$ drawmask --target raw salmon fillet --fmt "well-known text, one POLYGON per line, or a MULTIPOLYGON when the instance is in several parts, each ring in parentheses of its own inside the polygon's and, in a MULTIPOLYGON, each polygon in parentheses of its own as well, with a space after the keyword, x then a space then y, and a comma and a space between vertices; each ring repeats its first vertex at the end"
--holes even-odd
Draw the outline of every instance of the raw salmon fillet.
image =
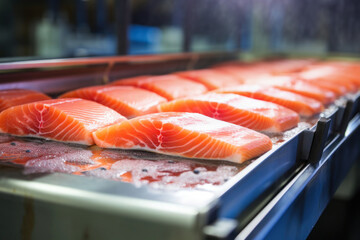
POLYGON ((219 64, 213 67, 214 69, 228 73, 240 79, 262 75, 267 74, 267 75, 272 74, 281 74, 298 72, 304 69, 316 61, 312 59, 282 59, 280 60, 263 61, 247 63, 236 61, 219 64))
POLYGON ((351 92, 357 91, 357 87, 355 82, 353 80, 355 79, 349 76, 335 68, 327 66, 314 66, 300 73, 299 74, 299 78, 309 81, 320 86, 330 85, 331 90, 337 90, 341 95, 351 92))
POLYGON ((324 62, 309 67, 309 70, 317 70, 319 74, 324 74, 324 73, 328 76, 333 76, 340 77, 344 78, 341 80, 345 82, 350 82, 356 86, 358 90, 360 86, 360 65, 359 63, 351 62, 324 62))
POLYGON ((7 90, 0 90, 0 112, 10 107, 23 104, 39 101, 51 99, 50 97, 42 93, 35 91, 31 90, 19 89, 11 89, 7 90))
POLYGON ((258 77, 263 75, 267 75, 269 74, 267 70, 265 69, 258 68, 246 66, 228 65, 219 65, 221 66, 216 66, 213 68, 214 70, 228 74, 232 76, 238 80, 244 82, 244 80, 248 79, 249 78, 258 77))
POLYGON ((332 103, 335 99, 336 97, 335 93, 329 90, 325 89, 322 88, 312 84, 300 81, 293 81, 286 83, 276 84, 273 86, 279 89, 296 93, 308 97, 313 98, 321 102, 325 105, 332 103))
POLYGON ((295 93, 318 100, 325 105, 332 103, 336 99, 336 94, 330 90, 321 88, 306 81, 301 80, 296 78, 292 76, 262 76, 258 78, 247 79, 245 83, 252 84, 259 84, 265 86, 271 86, 281 90, 287 91, 295 93))
POLYGON ((252 158, 259 156, 272 148, 272 144, 270 138, 262 134, 243 127, 214 119, 195 113, 176 113, 156 113, 142 116, 101 129, 93 133, 93 137, 96 144, 101 147, 107 148, 138 149, 191 158, 227 160, 240 163, 252 158))
POLYGON ((94 144, 92 137, 92 132, 100 128, 126 120, 127 119, 113 110, 95 102, 81 99, 55 99, 53 100, 48 100, 16 106, 8 109, 0 113, 0 132, 20 136, 29 136, 55 140, 59 141, 76 143, 90 145, 94 144))
POLYGON ((267 69, 268 73, 273 74, 281 74, 299 72, 315 62, 315 60, 311 59, 280 59, 278 60, 274 60, 258 62, 256 63, 256 67, 264 69, 267 69))
POLYGON ((127 86, 95 86, 83 88, 68 92, 60 96, 59 98, 80 98, 95 101, 108 107, 116 111, 125 117, 130 118, 146 114, 151 113, 157 112, 157 105, 167 101, 166 99, 162 97, 155 93, 148 91, 144 89, 127 86))
POLYGON ((300 79, 307 81, 312 85, 328 90, 334 93, 338 97, 340 97, 348 93, 348 91, 346 87, 344 85, 329 81, 328 79, 313 79, 301 78, 300 76, 300 79))
POLYGON ((291 110, 276 104, 258 100, 234 94, 209 93, 203 95, 174 100, 170 102, 161 104, 158 109, 163 112, 189 112, 200 113, 207 116, 224 121, 259 131, 274 132, 281 132, 296 127, 299 121, 299 117, 297 113, 291 110))
POLYGON ((109 85, 119 85, 118 83, 119 81, 134 82, 144 79, 146 79, 153 76, 149 75, 140 75, 142 76, 137 76, 128 78, 124 78, 113 81, 108 84, 109 85))
POLYGON ((243 83, 243 81, 238 80, 234 77, 231 75, 218 71, 210 69, 203 69, 201 70, 196 70, 179 72, 175 73, 177 75, 181 77, 189 79, 200 83, 206 86, 209 90, 213 90, 219 88, 230 86, 234 86, 243 83))
POLYGON ((186 79, 182 78, 178 76, 169 74, 169 75, 156 76, 138 79, 132 79, 118 80, 113 82, 112 85, 132 86, 137 87, 143 88, 156 93, 163 97, 164 97, 168 100, 171 100, 183 97, 197 95, 207 92, 207 88, 203 85, 199 83, 186 79))
POLYGON ((239 86, 223 88, 216 90, 216 92, 221 93, 231 93, 240 95, 256 99, 275 103, 290 109, 296 112, 302 116, 308 117, 319 113, 323 111, 324 107, 322 103, 314 99, 310 98, 294 93, 278 89, 271 87, 266 87, 258 85, 239 85, 239 86))
POLYGON ((269 60, 261 61, 246 63, 238 61, 224 62, 226 63, 219 64, 215 66, 217 67, 232 66, 244 69, 245 68, 253 69, 260 68, 265 70, 269 73, 286 73, 297 72, 302 70, 308 66, 316 62, 316 60, 312 59, 280 59, 276 60, 269 60))

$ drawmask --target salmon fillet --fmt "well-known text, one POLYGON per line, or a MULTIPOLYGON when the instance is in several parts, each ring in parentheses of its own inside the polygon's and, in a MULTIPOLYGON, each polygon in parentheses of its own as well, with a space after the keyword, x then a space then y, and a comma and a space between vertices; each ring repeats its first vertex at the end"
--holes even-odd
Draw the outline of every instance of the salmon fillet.
POLYGON ((224 121, 259 131, 274 132, 281 132, 296 127, 299 121, 299 117, 297 113, 291 110, 276 104, 258 100, 234 94, 209 93, 203 95, 174 100, 170 102, 161 104, 159 107, 159 111, 164 112, 189 112, 200 113, 207 116, 224 121))
POLYGON ((0 113, 0 132, 20 136, 29 136, 55 140, 59 141, 76 143, 90 145, 94 144, 92 137, 92 132, 102 127, 104 127, 127 119, 113 110, 95 102, 79 99, 53 99, 16 106, 8 109, 0 113))
POLYGON ((336 94, 329 90, 321 88, 306 81, 301 80, 296 78, 292 76, 272 76, 263 76, 256 78, 247 79, 245 83, 252 84, 257 84, 265 86, 271 86, 278 89, 295 93, 318 100, 325 105, 332 103, 336 99, 336 94))
POLYGON ((240 78, 245 78, 267 74, 283 74, 290 73, 299 72, 316 61, 312 59, 281 59, 279 60, 263 61, 247 63, 235 61, 219 64, 213 67, 214 69, 225 72, 229 73, 240 78))
POLYGON ((142 116, 101 129, 93 133, 93 137, 96 144, 101 147, 107 148, 138 149, 191 158, 227 160, 239 163, 258 156, 273 148, 270 138, 262 134, 243 127, 214 119, 195 113, 155 113, 142 116))
POLYGON ((357 91, 357 87, 356 84, 351 77, 335 68, 327 66, 313 66, 307 70, 302 72, 299 74, 299 78, 309 81, 312 83, 325 85, 326 84, 333 84, 334 86, 332 89, 337 87, 338 91, 344 92, 345 93, 349 93, 357 91))
POLYGON ((284 84, 275 85, 273 86, 281 90, 293 92, 308 97, 313 98, 319 101, 325 105, 327 105, 335 101, 336 95, 331 91, 323 89, 314 85, 308 84, 304 82, 297 81, 295 82, 291 82, 284 84))
POLYGON ((80 98, 95 101, 108 107, 116 111, 125 117, 130 118, 146 114, 151 113, 157 112, 157 105, 167 101, 166 99, 162 97, 155 93, 148 91, 144 89, 127 86, 95 86, 83 88, 68 92, 58 97, 61 98, 80 98))
POLYGON ((179 72, 175 73, 177 75, 181 77, 195 81, 200 83, 204 85, 209 89, 207 90, 213 90, 219 88, 230 86, 234 86, 243 83, 243 81, 238 80, 234 77, 231 75, 218 71, 210 69, 204 69, 200 70, 196 70, 179 72))
POLYGON ((157 76, 137 79, 132 79, 118 80, 112 83, 112 85, 127 86, 131 86, 143 88, 156 93, 161 96, 167 99, 167 100, 171 100, 183 97, 197 95, 207 92, 207 88, 203 85, 199 83, 186 79, 180 77, 175 75, 170 74, 168 75, 157 76))
POLYGON ((119 81, 134 82, 144 79, 146 79, 153 76, 149 75, 140 75, 142 76, 137 76, 128 78, 124 78, 113 81, 107 84, 110 85, 119 85, 118 83, 119 81))
POLYGON ((315 62, 315 60, 311 59, 279 59, 277 60, 270 60, 258 62, 257 61, 256 66, 260 68, 267 69, 268 73, 276 75, 279 74, 283 74, 299 72, 315 62))
POLYGON ((290 73, 299 72, 306 68, 308 66, 316 62, 316 60, 312 59, 281 59, 279 60, 265 61, 262 66, 258 66, 261 67, 266 67, 268 68, 270 73, 273 74, 279 74, 290 73))
POLYGON ((309 69, 313 70, 317 70, 323 74, 325 73, 326 71, 328 76, 334 75, 343 77, 346 82, 351 82, 356 85, 357 89, 359 89, 360 85, 360 64, 356 62, 324 62, 310 67, 309 69))
POLYGON ((256 99, 275 103, 290 109, 296 112, 302 116, 307 117, 312 116, 319 113, 323 111, 324 107, 322 103, 314 99, 310 98, 294 93, 278 89, 271 87, 266 87, 258 85, 240 85, 238 86, 219 89, 214 92, 221 93, 231 93, 240 95, 256 99))
POLYGON ((35 91, 31 90, 19 89, 11 89, 7 90, 0 90, 0 112, 10 107, 23 104, 39 101, 51 99, 50 97, 42 93, 35 91))
POLYGON ((316 79, 306 79, 301 78, 301 79, 309 82, 309 84, 314 85, 316 86, 332 92, 338 97, 339 97, 343 96, 349 92, 345 86, 341 84, 337 84, 336 82, 329 81, 329 79, 320 79, 322 78, 316 79))
POLYGON ((268 75, 268 71, 266 70, 252 67, 244 66, 240 67, 235 65, 226 65, 222 66, 216 66, 213 68, 214 70, 228 74, 232 76, 238 80, 244 82, 244 80, 248 79, 249 78, 258 77, 264 75, 268 75))

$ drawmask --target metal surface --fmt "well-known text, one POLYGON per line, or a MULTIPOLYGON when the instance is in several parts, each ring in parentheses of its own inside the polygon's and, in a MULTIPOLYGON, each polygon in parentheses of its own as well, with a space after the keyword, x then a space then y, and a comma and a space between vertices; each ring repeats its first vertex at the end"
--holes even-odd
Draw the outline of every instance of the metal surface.
MULTIPOLYGON (((192 189, 176 190, 165 190, 153 189, 146 186, 139 187, 129 184, 88 177, 82 177, 63 174, 23 175, 21 169, 7 168, 0 168, 0 187, 1 211, 5 217, 1 218, 0 223, 1 228, 10 230, 0 233, 1 238, 19 238, 26 235, 38 239, 75 239, 86 236, 90 239, 97 239, 99 232, 104 232, 103 239, 110 239, 114 236, 154 239, 164 238, 169 239, 202 239, 214 233, 219 226, 223 229, 222 233, 227 237, 238 229, 245 228, 238 237, 257 237, 262 238, 268 235, 277 239, 289 224, 289 218, 301 219, 292 223, 292 228, 302 228, 299 239, 303 239, 307 235, 347 170, 351 165, 355 156, 359 156, 359 151, 355 146, 359 142, 360 116, 352 120, 344 137, 336 137, 326 147, 320 162, 308 165, 304 168, 295 167, 304 161, 304 156, 310 155, 312 144, 308 144, 309 139, 314 139, 316 132, 309 130, 300 132, 281 146, 255 161, 241 172, 215 191, 201 191, 192 189), (310 212, 309 218, 304 219, 296 215, 304 213, 296 209, 302 206, 301 210, 310 212), (348 160, 344 164, 338 158, 347 152, 351 155, 345 155, 348 160), (44 228, 50 222, 59 227, 53 228, 44 228), (24 221, 32 222, 30 229, 26 229, 24 221), (309 203, 314 213, 307 211, 309 203), (71 225, 72 231, 64 230, 71 225), (225 221, 226 217, 236 221, 225 221), (304 154, 305 148, 310 153, 304 154), (273 215, 280 214, 281 218, 273 215), (332 168, 328 166, 330 160, 332 168)), ((324 139, 328 135, 324 131, 324 139)), ((287 233, 293 235, 293 231, 287 233)))
MULTIPOLYGON (((356 149, 360 139, 360 119, 359 110, 350 100, 343 109, 339 108, 327 114, 328 118, 322 119, 312 128, 303 132, 299 138, 300 144, 297 145, 299 150, 297 157, 303 160, 302 162, 309 163, 295 171, 296 175, 291 176, 290 180, 281 186, 281 190, 273 195, 269 194, 268 196, 272 196, 272 200, 263 205, 259 204, 259 200, 254 200, 252 203, 263 209, 254 215, 248 213, 247 217, 252 216, 251 221, 245 222, 246 216, 223 216, 211 225, 211 232, 207 231, 208 237, 212 239, 234 239, 236 231, 242 230, 236 239, 305 239, 308 235, 330 199, 356 159, 360 159, 360 150, 356 149), (222 231, 216 227, 229 217, 236 220, 237 224, 231 223, 233 227, 232 231, 226 231, 227 235, 221 235, 222 231), (349 122, 349 116, 355 111, 359 114, 349 122), (307 188, 316 188, 314 190, 304 193, 307 188), (334 165, 335 167, 324 167, 328 164, 334 165), (328 182, 324 184, 324 178, 328 178, 328 182), (304 208, 309 208, 314 211, 312 212, 304 208), (343 165, 344 159, 342 158, 347 158, 343 165), (345 134, 342 129, 346 129, 345 134)), ((251 180, 247 184, 252 185, 251 180)), ((259 178, 263 178, 263 176, 258 175, 259 178)), ((243 200, 238 205, 243 204, 243 200)), ((356 101, 360 98, 358 95, 356 101)))
POLYGON ((0 89, 23 88, 38 90, 48 94, 56 94, 77 88, 93 85, 97 85, 117 79, 139 75, 149 75, 164 74, 182 70, 206 67, 219 62, 236 59, 238 55, 232 52, 215 52, 213 53, 186 53, 159 55, 137 56, 106 57, 90 58, 26 61, 9 63, 0 63, 0 89))
MULTIPOLYGON (((284 142, 281 147, 273 150, 254 161, 234 177, 229 179, 225 184, 202 190, 190 189, 155 189, 148 186, 137 187, 131 184, 88 177, 83 177, 54 173, 36 176, 30 175, 23 175, 21 169, 13 169, 5 168, 1 169, 0 185, 1 199, 7 199, 14 204, 14 208, 22 208, 16 202, 30 199, 37 206, 46 206, 46 212, 54 208, 61 212, 67 212, 62 208, 72 208, 76 212, 81 211, 86 217, 80 221, 86 222, 99 216, 112 214, 111 219, 115 218, 122 221, 129 219, 130 225, 142 222, 163 237, 177 239, 200 239, 204 238, 203 228, 220 217, 240 217, 244 223, 250 219, 253 214, 272 197, 266 191, 271 190, 271 194, 281 189, 281 183, 291 175, 299 162, 297 155, 301 132, 290 139, 284 142), (279 166, 275 171, 268 171, 268 168, 275 164, 279 166), (182 234, 171 235, 181 230, 182 234), (130 223, 133 218, 135 223, 130 223)), ((132 228, 126 227, 113 230, 120 231, 123 235, 140 238, 151 233, 144 231, 137 232, 132 228)), ((11 221, 3 221, 1 225, 15 232, 21 231, 20 226, 11 221)), ((34 223, 33 232, 44 234, 44 230, 40 231, 43 219, 34 223)), ((10 214, 16 209, 8 208, 3 209, 5 214, 10 214)), ((34 216, 41 216, 42 212, 36 207, 34 211, 34 216)), ((92 228, 100 230, 104 227, 103 223, 101 226, 93 226, 92 228)), ((56 234, 56 230, 52 229, 45 234, 56 234)), ((115 227, 111 221, 105 220, 106 224, 115 227)), ((83 225, 77 231, 82 232, 86 231, 83 225)), ((155 235, 148 238, 156 239, 161 236, 155 235)), ((67 211, 71 219, 74 214, 67 211)), ((9 203, 0 205, 5 206, 13 205, 9 203)), ((34 235, 40 238, 44 235, 34 235)), ((70 239, 74 236, 66 236, 70 239)))
MULTIPOLYGON (((153 238, 163 237, 177 239, 201 239, 211 232, 212 223, 219 227, 218 219, 231 218, 236 219, 239 223, 236 227, 244 227, 272 198, 292 177, 300 168, 305 156, 309 155, 311 151, 311 141, 318 132, 307 130, 300 130, 300 132, 293 134, 291 138, 280 144, 275 145, 274 149, 254 161, 220 187, 216 186, 199 191, 195 189, 177 189, 173 190, 159 189, 154 189, 148 186, 138 188, 131 184, 86 177, 72 176, 61 174, 49 174, 37 176, 23 176, 21 169, 15 169, 11 172, 7 169, 2 169, 2 177, 0 177, 0 192, 2 192, 2 199, 12 199, 11 202, 17 202, 30 198, 35 205, 47 206, 46 211, 56 208, 60 213, 67 212, 72 219, 73 213, 63 210, 63 205, 82 212, 86 219, 80 219, 85 222, 98 216, 113 214, 109 219, 117 218, 121 222, 130 219, 129 226, 141 222, 157 232, 153 238), (172 235, 181 229, 185 233, 172 235), (133 218, 135 223, 130 222, 133 218), (207 233, 202 230, 208 229, 207 233), (163 208, 160 212, 159 208, 163 208)), ((144 231, 134 232, 134 228, 118 229, 123 235, 141 238, 150 232, 144 231)), ((21 231, 20 226, 10 221, 1 223, 5 227, 10 227, 15 232, 21 231)), ((33 227, 33 231, 44 235, 44 230, 40 231, 42 221, 36 221, 33 227)), ((112 221, 104 220, 104 224, 91 227, 100 231, 106 225, 114 226, 112 221)), ((77 231, 82 233, 87 230, 82 224, 77 231)), ((9 215, 14 209, 8 208, 3 210, 9 215)), ((47 234, 56 234, 56 230, 52 229, 47 234)), ((37 217, 43 214, 34 210, 37 217)), ((228 232, 236 232, 230 230, 233 225, 229 225, 228 232)), ((14 208, 19 208, 19 204, 15 204, 14 208)), ((70 239, 74 236, 65 236, 70 239)), ((36 235, 40 238, 43 235, 36 235)))
POLYGON ((360 115, 357 115, 349 124, 344 137, 339 137, 335 139, 325 148, 324 153, 319 162, 313 164, 309 164, 271 201, 252 221, 238 236, 237 239, 306 239, 311 230, 329 201, 353 164, 360 156, 360 150, 358 146, 360 141, 360 115))
MULTIPOLYGON (((145 239, 183 239, 228 238, 242 230, 238 238, 280 238, 292 239, 296 231, 298 239, 305 239, 348 169, 360 154, 357 146, 359 142, 360 120, 359 114, 349 122, 349 117, 357 113, 359 98, 353 104, 349 103, 346 107, 334 107, 324 115, 325 119, 312 128, 299 130, 293 133, 280 144, 276 144, 272 150, 252 162, 236 175, 222 185, 207 189, 158 189, 147 186, 136 186, 132 184, 89 177, 74 176, 59 173, 24 175, 21 169, 0 167, 0 211, 4 217, 0 217, 0 229, 8 229, 8 231, 0 231, 0 239, 82 239, 111 239, 116 238, 145 239), (346 123, 350 123, 344 133, 346 123), (341 161, 344 155, 347 161, 341 161)), ((12 76, 11 80, 0 78, 0 88, 11 86, 29 87, 41 90, 51 88, 50 92, 64 91, 82 85, 99 84, 104 81, 137 74, 170 72, 182 68, 196 68, 208 65, 221 60, 234 58, 237 54, 177 54, 179 55, 87 59, 37 62, 28 62, 0 65, 3 72, 2 76, 12 76), (97 70, 86 76, 85 69, 93 69, 97 70), (32 68, 40 68, 35 73, 24 71, 32 68), (18 78, 31 74, 30 79, 18 78), (76 75, 78 67, 84 71, 76 75)))
POLYGON ((307 159, 309 163, 315 163, 319 161, 323 153, 323 151, 326 142, 328 138, 323 136, 327 136, 330 128, 330 125, 331 119, 327 119, 321 118, 318 122, 316 128, 311 146, 312 146, 310 151, 309 156, 307 159))
POLYGON ((212 193, 195 191, 187 192, 178 191, 175 193, 162 191, 161 193, 144 187, 139 187, 129 184, 93 178, 86 178, 61 174, 53 174, 26 178, 13 169, 1 169, 0 187, 1 211, 0 225, 1 229, 8 229, 8 231, 0 231, 0 239, 16 239, 12 237, 22 232, 21 225, 22 219, 20 214, 27 215, 31 210, 33 225, 29 234, 34 239, 49 239, 44 236, 52 236, 51 239, 77 239, 78 235, 88 234, 89 239, 95 239, 105 230, 115 235, 102 234, 104 239, 111 239, 115 236, 155 239, 159 237, 200 239, 202 234, 200 226, 204 225, 209 211, 208 207, 214 205, 212 193), (63 231, 64 224, 74 225, 71 231, 63 231), (50 228, 43 228, 47 221, 53 222, 54 226, 50 228), (136 231, 139 227, 142 231, 136 231), (25 205, 30 202, 30 206, 25 205))
POLYGON ((246 223, 246 217, 261 206, 258 200, 262 201, 268 193, 270 194, 269 190, 278 191, 282 184, 296 169, 301 164, 301 160, 298 154, 301 145, 300 140, 301 136, 304 132, 296 135, 291 139, 287 141, 279 148, 265 154, 251 164, 232 179, 230 181, 231 185, 225 185, 222 193, 220 197, 222 203, 224 203, 219 213, 219 217, 226 218, 239 218, 246 223), (272 167, 276 165, 276 169, 272 167), (268 169, 274 169, 271 171, 268 169))
POLYGON ((196 57, 199 61, 204 60, 208 60, 216 62, 226 61, 224 60, 229 59, 236 59, 238 56, 236 52, 208 52, 206 53, 178 53, 174 54, 152 55, 123 56, 105 57, 78 58, 66 59, 37 60, 29 61, 19 61, 3 63, 0 63, 0 69, 4 74, 8 71, 15 70, 21 70, 39 68, 43 69, 46 68, 64 67, 85 66, 89 66, 103 64, 112 64, 116 63, 131 64, 154 63, 154 62, 161 63, 165 63, 169 61, 190 60, 196 57))

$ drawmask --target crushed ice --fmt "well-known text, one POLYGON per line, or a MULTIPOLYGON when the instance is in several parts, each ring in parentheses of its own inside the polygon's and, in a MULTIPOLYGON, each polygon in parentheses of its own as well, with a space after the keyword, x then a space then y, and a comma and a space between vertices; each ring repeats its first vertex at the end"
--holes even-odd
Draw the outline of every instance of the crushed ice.
POLYGON ((114 180, 130 182, 138 186, 146 184, 156 188, 197 188, 207 186, 221 185, 241 170, 246 165, 237 165, 221 161, 192 160, 152 153, 139 151, 111 150, 107 150, 96 147, 86 147, 36 139, 18 138, 0 134, 0 162, 10 162, 24 167, 24 174, 45 173, 50 173, 57 172, 89 176, 97 177, 114 180))

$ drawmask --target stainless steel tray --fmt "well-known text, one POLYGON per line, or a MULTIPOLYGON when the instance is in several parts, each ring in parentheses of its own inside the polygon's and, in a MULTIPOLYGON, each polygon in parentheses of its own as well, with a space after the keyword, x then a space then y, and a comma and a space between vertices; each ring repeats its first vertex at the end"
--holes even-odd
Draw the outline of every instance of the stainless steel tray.
MULTIPOLYGON (((59 238, 71 239, 86 231, 87 224, 91 225, 90 235, 110 225, 115 234, 140 238, 144 237, 157 239, 161 236, 167 238, 181 239, 185 237, 191 239, 200 239, 205 237, 204 227, 220 218, 229 218, 243 216, 247 222, 264 202, 263 196, 267 201, 271 198, 270 194, 277 192, 301 164, 298 156, 300 139, 305 130, 303 130, 283 143, 276 148, 245 166, 240 172, 220 185, 198 185, 201 187, 171 187, 140 185, 102 179, 90 176, 75 176, 58 173, 41 173, 26 175, 21 168, 2 167, 0 181, 0 198, 6 208, 1 211, 14 217, 10 218, 21 220, 21 218, 15 218, 17 211, 21 215, 26 215, 30 210, 34 219, 41 218, 35 221, 31 233, 33 237, 40 238, 49 234, 58 234, 59 238), (47 218, 41 217, 47 211, 56 219, 66 217, 71 221, 76 218, 76 212, 82 212, 84 218, 78 219, 80 226, 74 230, 77 234, 66 233, 60 228, 43 228, 43 221, 48 222, 47 218), (101 224, 92 225, 87 221, 94 221, 101 215, 111 216, 103 219, 101 224), (117 226, 117 221, 125 221, 124 228, 117 226), (141 231, 137 231, 136 225, 142 223, 141 231), (158 235, 152 235, 155 229, 158 235), (259 200, 258 204, 254 205, 255 200, 259 200), (67 211, 68 215, 62 216, 67 211), (54 212, 54 208, 59 210, 54 212)), ((7 237, 11 237, 10 233, 15 234, 20 232, 22 224, 16 224, 7 218, 2 218, 0 226, 6 227, 10 231, 0 233, 7 237)), ((155 161, 180 161, 176 158, 166 157, 155 161)), ((219 162, 217 166, 230 166, 232 165, 219 162)), ((214 163, 201 162, 200 164, 210 165, 214 163)), ((196 160, 184 160, 194 163, 196 160)), ((18 148, 19 151, 24 152, 23 148, 18 148)))
POLYGON ((335 192, 338 187, 349 171, 354 162, 360 160, 360 150, 359 146, 360 140, 360 117, 359 112, 350 122, 343 137, 337 136, 324 150, 323 155, 319 161, 311 164, 307 164, 282 190, 269 203, 241 232, 236 239, 306 239, 315 224, 335 192))
MULTIPOLYGON (((0 212, 4 214, 0 219, 0 229, 7 229, 0 232, 0 238, 11 239, 25 238, 42 239, 112 239, 121 237, 135 239, 201 239, 209 237, 218 238, 230 238, 243 229, 239 237, 263 231, 261 222, 253 223, 271 203, 300 176, 305 174, 304 170, 324 159, 328 150, 333 146, 334 152, 341 147, 346 148, 348 139, 353 139, 351 132, 358 131, 357 119, 359 96, 353 103, 334 108, 322 117, 314 127, 298 129, 285 135, 283 139, 274 137, 275 148, 261 157, 242 166, 235 166, 241 171, 216 185, 203 184, 198 186, 173 188, 160 185, 155 187, 144 184, 138 185, 91 176, 84 174, 80 176, 58 173, 42 173, 24 174, 24 169, 8 166, 0 166, 0 212), (355 116, 351 122, 354 127, 348 130, 347 125, 352 116, 355 116), (253 230, 247 230, 251 225, 253 230)), ((39 84, 47 83, 43 86, 53 86, 51 93, 62 91, 52 84, 52 80, 40 80, 39 84)), ((204 164, 209 167, 214 162, 187 160, 194 164, 204 164)), ((148 160, 161 161, 179 161, 170 157, 154 160, 152 154, 148 160)), ((20 86, 31 86, 30 82, 17 80, 20 86)), ((65 87, 78 87, 86 83, 90 85, 92 80, 65 87)), ((65 83, 58 77, 55 81, 58 85, 65 83)), ((216 166, 231 166, 226 163, 218 162, 216 166)), ((9 86, 15 83, 6 83, 1 86, 9 86)), ((303 182, 304 189, 309 182, 303 182)), ((17 69, 13 74, 20 74, 17 69)), ((355 152, 351 157, 357 157, 355 152)), ((163 63, 163 59, 157 63, 163 63)), ((352 140, 358 143, 358 139, 352 140)))
MULTIPOLYGON (((33 222, 28 234, 35 238, 76 239, 84 234, 91 237, 95 237, 97 233, 105 231, 112 234, 107 237, 118 236, 137 238, 142 238, 201 239, 212 235, 215 227, 215 232, 220 232, 218 226, 220 222, 225 235, 245 227, 250 220, 301 170, 307 160, 318 155, 319 147, 314 147, 313 140, 318 137, 325 144, 328 135, 327 131, 330 125, 328 120, 322 119, 318 122, 316 130, 301 130, 269 152, 245 166, 240 172, 221 185, 197 188, 156 188, 145 185, 137 186, 133 184, 96 178, 89 176, 75 176, 58 173, 48 173, 24 175, 21 168, 2 167, 0 181, 1 203, 3 215, 11 217, 1 218, 0 225, 9 231, 1 232, 4 238, 14 237, 23 232, 29 221, 33 222), (62 228, 65 222, 76 225, 71 231, 66 231, 62 228), (46 228, 42 227, 50 221, 59 226, 55 228, 46 228), (229 222, 225 219, 234 219, 229 222)), ((179 160, 168 157, 156 161, 179 160)))

